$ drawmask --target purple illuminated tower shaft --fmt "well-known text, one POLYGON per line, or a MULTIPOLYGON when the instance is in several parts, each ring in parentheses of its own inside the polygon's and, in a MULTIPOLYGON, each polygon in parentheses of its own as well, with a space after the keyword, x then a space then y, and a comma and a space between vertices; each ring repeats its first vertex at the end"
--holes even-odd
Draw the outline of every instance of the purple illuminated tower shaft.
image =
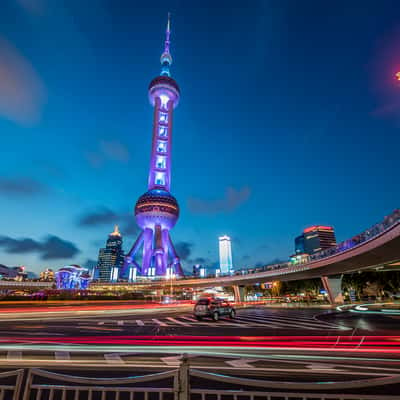
MULTIPOLYGON (((149 89, 149 100, 154 109, 152 143, 148 184, 148 191, 139 198, 135 207, 136 222, 142 230, 138 238, 125 258, 124 270, 136 268, 141 276, 163 276, 170 274, 183 275, 179 259, 172 243, 169 232, 175 224, 179 216, 179 207, 175 198, 170 193, 171 169, 172 118, 174 109, 178 104, 181 93, 175 80, 170 77, 170 67, 172 63, 172 58, 170 52, 170 19, 168 15, 168 20, 164 50, 160 60, 162 67, 161 74, 150 82, 149 89), (141 247, 143 247, 143 253, 141 267, 135 259, 141 247)), ((133 276, 130 271, 129 277, 133 276)))

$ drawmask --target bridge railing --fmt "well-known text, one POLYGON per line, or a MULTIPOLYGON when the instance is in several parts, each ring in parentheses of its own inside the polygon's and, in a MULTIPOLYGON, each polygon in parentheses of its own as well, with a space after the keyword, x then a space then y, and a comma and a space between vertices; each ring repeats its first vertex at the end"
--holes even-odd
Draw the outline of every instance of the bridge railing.
MULTIPOLYGON (((309 256, 305 257, 300 261, 295 263, 291 262, 287 262, 267 265, 260 267, 244 269, 241 269, 235 272, 235 275, 244 275, 261 272, 270 271, 274 271, 279 269, 295 268, 299 266, 304 266, 313 261, 319 260, 344 252, 360 245, 378 236, 391 228, 400 222, 400 209, 396 209, 381 222, 376 224, 359 234, 328 249, 319 252, 309 256)), ((213 277, 214 275, 207 277, 213 277)))
POLYGON ((74 399, 103 400, 107 399, 124 400, 144 399, 145 400, 253 400, 259 398, 270 400, 292 400, 296 399, 311 400, 333 399, 350 400, 374 400, 378 398, 382 400, 393 400, 398 399, 397 395, 382 395, 383 389, 391 386, 393 394, 400 383, 400 377, 396 375, 352 380, 324 381, 319 378, 314 382, 309 379, 305 382, 277 381, 219 374, 191 368, 187 356, 183 356, 179 367, 169 371, 139 376, 134 376, 119 378, 99 378, 67 375, 34 368, 26 371, 27 378, 23 381, 24 369, 0 374, 19 377, 14 383, 8 385, 9 394, 5 395, 0 393, 0 400, 65 400, 74 399))
POLYGON ((361 233, 347 240, 340 243, 333 247, 319 252, 309 256, 309 261, 313 261, 318 260, 343 252, 355 247, 368 241, 376 237, 400 222, 400 209, 396 209, 395 211, 388 216, 384 218, 382 222, 374 225, 368 229, 361 233))

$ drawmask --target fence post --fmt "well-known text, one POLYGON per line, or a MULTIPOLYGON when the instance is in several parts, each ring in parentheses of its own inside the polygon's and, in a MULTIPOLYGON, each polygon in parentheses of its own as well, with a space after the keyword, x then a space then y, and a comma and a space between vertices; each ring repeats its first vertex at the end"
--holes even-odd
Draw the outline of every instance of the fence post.
POLYGON ((174 400, 190 400, 190 372, 189 359, 187 354, 183 354, 181 358, 181 362, 174 379, 174 394, 175 392, 174 400))

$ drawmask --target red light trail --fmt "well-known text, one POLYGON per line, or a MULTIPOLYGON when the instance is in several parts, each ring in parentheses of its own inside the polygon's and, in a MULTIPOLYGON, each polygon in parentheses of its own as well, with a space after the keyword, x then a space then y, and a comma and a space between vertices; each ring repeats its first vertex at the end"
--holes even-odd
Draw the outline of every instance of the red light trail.
POLYGON ((0 343, 5 344, 17 343, 21 344, 25 343, 34 344, 91 345, 124 345, 154 347, 159 346, 210 347, 221 348, 226 347, 287 349, 329 351, 338 351, 388 353, 400 353, 400 336, 315 336, 313 337, 305 336, 211 336, 101 336, 88 336, 84 337, 66 337, 62 338, 48 337, 29 337, 0 338, 0 343))

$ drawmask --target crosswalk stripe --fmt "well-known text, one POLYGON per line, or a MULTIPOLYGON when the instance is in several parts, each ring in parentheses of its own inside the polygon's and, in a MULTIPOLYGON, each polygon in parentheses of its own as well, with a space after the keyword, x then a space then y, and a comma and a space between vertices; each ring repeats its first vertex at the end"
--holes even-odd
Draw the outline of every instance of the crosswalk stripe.
POLYGON ((164 327, 168 326, 167 324, 157 319, 152 319, 152 321, 159 325, 164 327))
POLYGON ((191 317, 187 316, 181 316, 180 318, 190 321, 194 322, 198 322, 197 320, 191 317))
MULTIPOLYGON (((277 317, 273 316, 267 316, 269 317, 264 317, 273 320, 281 321, 286 322, 286 321, 290 322, 294 322, 298 325, 317 327, 322 327, 320 328, 324 329, 331 327, 334 328, 338 328, 338 326, 333 324, 327 323, 320 321, 312 320, 309 322, 298 321, 297 318, 281 317, 282 316, 277 317)), ((255 318, 262 318, 260 317, 252 317, 255 318)))
POLYGON ((122 364, 126 363, 124 361, 118 354, 114 353, 109 353, 111 354, 104 354, 104 357, 107 362, 107 363, 114 364, 122 364))
POLYGON ((257 321, 257 319, 255 322, 253 318, 240 317, 236 317, 237 320, 245 322, 248 326, 261 326, 266 327, 277 328, 278 329, 282 327, 281 324, 278 325, 268 321, 264 321, 263 323, 257 321))
POLYGON ((137 325, 142 326, 144 326, 145 325, 143 321, 141 320, 136 320, 137 325))
MULTIPOLYGON (((274 325, 279 328, 283 327, 291 329, 298 328, 300 327, 305 329, 314 330, 326 329, 326 327, 319 327, 315 325, 305 324, 299 322, 294 319, 292 320, 282 320, 275 317, 269 317, 265 318, 255 317, 250 316, 248 317, 247 317, 250 321, 263 322, 265 326, 270 326, 274 325)), ((242 318, 244 317, 239 317, 242 318)))
POLYGON ((188 324, 171 317, 167 317, 166 319, 172 322, 186 327, 190 327, 191 325, 188 324))
POLYGON ((195 324, 200 325, 209 325, 209 322, 205 321, 198 321, 198 320, 191 317, 181 316, 180 318, 193 322, 195 322, 195 324))
POLYGON ((7 354, 7 359, 22 359, 22 352, 20 351, 8 351, 7 354))
POLYGON ((55 359, 57 360, 61 360, 65 361, 66 360, 70 360, 70 353, 66 351, 56 351, 55 354, 55 359))

